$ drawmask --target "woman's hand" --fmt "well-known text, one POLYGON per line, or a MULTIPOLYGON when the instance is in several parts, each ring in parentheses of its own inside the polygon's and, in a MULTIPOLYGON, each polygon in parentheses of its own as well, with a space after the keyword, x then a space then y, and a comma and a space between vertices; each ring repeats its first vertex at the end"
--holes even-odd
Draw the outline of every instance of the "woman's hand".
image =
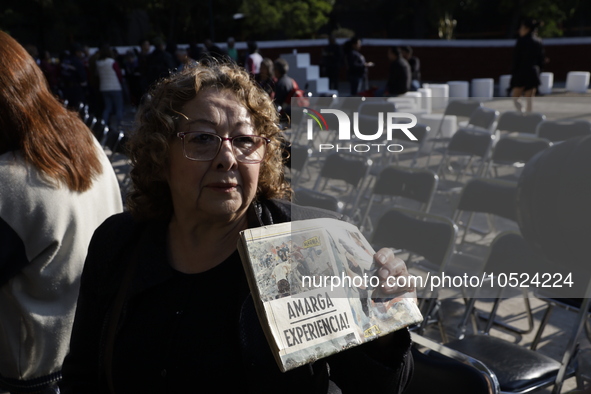
POLYGON ((398 297, 406 293, 415 293, 414 281, 410 280, 410 276, 404 261, 396 257, 392 249, 388 248, 382 248, 374 255, 374 259, 378 267, 377 274, 380 280, 380 285, 373 291, 372 298, 377 298, 382 297, 393 298, 398 297))

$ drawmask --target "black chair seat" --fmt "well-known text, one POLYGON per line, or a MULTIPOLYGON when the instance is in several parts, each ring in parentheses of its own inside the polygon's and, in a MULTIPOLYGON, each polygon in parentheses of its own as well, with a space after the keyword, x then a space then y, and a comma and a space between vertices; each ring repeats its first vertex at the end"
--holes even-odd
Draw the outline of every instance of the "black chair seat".
POLYGON ((495 337, 484 335, 469 335, 461 340, 457 340, 447 343, 446 346, 476 358, 489 367, 496 375, 502 391, 513 392, 525 392, 529 386, 537 386, 540 381, 547 381, 549 386, 553 381, 560 367, 559 362, 537 352, 533 352, 528 349, 495 337))

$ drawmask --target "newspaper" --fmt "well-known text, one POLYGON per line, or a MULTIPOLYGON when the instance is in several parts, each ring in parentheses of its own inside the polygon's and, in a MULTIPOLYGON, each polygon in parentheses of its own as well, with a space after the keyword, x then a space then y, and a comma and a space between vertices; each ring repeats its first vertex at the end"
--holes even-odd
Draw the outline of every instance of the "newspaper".
POLYGON ((246 230, 242 232, 238 247, 261 323, 280 369, 284 372, 343 350, 356 346, 397 330, 423 321, 414 295, 387 299, 377 297, 378 279, 376 275, 377 266, 373 258, 375 252, 357 228, 353 225, 339 220, 322 218, 285 223, 246 230))

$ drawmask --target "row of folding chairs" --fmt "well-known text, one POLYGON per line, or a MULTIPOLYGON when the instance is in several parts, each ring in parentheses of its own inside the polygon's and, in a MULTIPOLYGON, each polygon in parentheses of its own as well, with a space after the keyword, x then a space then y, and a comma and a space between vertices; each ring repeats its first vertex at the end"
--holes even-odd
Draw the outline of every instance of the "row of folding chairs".
MULTIPOLYGON (((486 367, 479 370, 486 374, 488 382, 494 382, 493 391, 469 391, 473 392, 492 392, 523 393, 553 385, 559 388, 565 378, 575 375, 575 346, 579 337, 581 324, 586 320, 588 303, 581 305, 581 310, 574 321, 571 338, 561 360, 555 360, 536 351, 490 335, 490 330, 496 322, 497 302, 489 315, 487 327, 473 334, 465 334, 468 317, 472 315, 478 293, 471 293, 460 328, 461 336, 457 339, 449 341, 446 335, 442 333, 443 344, 430 345, 419 330, 413 334, 414 341, 435 351, 464 362, 468 359, 477 360, 486 367)), ((444 272, 452 276, 454 271, 449 265, 455 255, 454 251, 458 228, 453 221, 446 217, 397 208, 391 210, 382 216, 371 238, 372 243, 375 247, 388 246, 409 251, 415 255, 421 268, 440 274, 444 272)), ((530 273, 543 270, 542 258, 534 253, 518 232, 502 232, 493 240, 483 266, 479 272, 493 272, 497 273, 518 271, 530 273)), ((436 290, 426 296, 430 302, 421 302, 425 316, 425 323, 421 328, 434 320, 439 321, 445 317, 438 310, 440 293, 436 290)), ((501 292, 496 295, 499 302, 503 296, 501 292)), ((436 382, 432 382, 432 390, 438 387, 436 382)), ((544 331, 541 324, 538 333, 544 331)))

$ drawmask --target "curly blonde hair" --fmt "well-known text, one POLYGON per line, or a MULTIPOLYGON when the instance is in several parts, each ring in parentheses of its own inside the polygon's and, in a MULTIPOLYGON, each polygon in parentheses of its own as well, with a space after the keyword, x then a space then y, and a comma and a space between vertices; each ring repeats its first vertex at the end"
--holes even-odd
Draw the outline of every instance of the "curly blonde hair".
POLYGON ((136 120, 137 126, 130 138, 128 147, 132 164, 131 177, 133 188, 127 199, 127 207, 136 218, 145 220, 152 219, 168 220, 172 214, 173 208, 169 186, 164 175, 168 164, 169 144, 176 135, 180 112, 184 104, 195 98, 200 91, 211 87, 219 89, 230 90, 246 108, 252 117, 257 133, 272 140, 267 147, 266 156, 261 164, 256 199, 289 198, 291 191, 283 175, 283 137, 279 128, 277 112, 268 94, 261 90, 245 70, 232 63, 223 63, 210 60, 163 79, 151 89, 138 113, 136 120))

